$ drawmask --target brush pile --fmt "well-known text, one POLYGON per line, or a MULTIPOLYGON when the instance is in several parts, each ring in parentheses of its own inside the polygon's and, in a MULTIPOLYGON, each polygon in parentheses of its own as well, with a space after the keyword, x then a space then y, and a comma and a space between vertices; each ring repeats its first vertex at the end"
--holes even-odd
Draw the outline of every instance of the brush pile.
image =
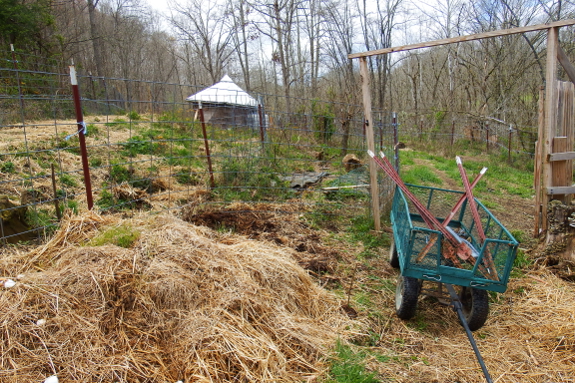
POLYGON ((0 264, 1 275, 18 281, 12 288, 0 288, 1 326, 0 382, 34 382, 56 373, 61 381, 88 382, 226 382, 268 381, 299 382, 313 379, 325 369, 321 359, 350 320, 341 312, 338 300, 317 285, 295 261, 294 251, 235 235, 218 233, 208 228, 199 227, 170 216, 142 216, 128 220, 88 213, 83 216, 68 218, 50 242, 28 253, 6 253, 0 264), (111 245, 89 246, 104 231, 121 226, 138 232, 140 237, 128 248, 111 245))

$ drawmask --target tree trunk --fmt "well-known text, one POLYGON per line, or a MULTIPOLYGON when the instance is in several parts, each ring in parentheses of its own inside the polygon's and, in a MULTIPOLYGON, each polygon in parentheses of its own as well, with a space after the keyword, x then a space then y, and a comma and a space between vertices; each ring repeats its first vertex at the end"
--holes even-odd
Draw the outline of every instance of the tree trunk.
POLYGON ((100 35, 98 25, 96 21, 96 7, 99 1, 100 0, 87 0, 89 17, 90 25, 90 31, 92 44, 94 53, 94 57, 96 66, 96 73, 98 77, 103 77, 104 73, 100 35))

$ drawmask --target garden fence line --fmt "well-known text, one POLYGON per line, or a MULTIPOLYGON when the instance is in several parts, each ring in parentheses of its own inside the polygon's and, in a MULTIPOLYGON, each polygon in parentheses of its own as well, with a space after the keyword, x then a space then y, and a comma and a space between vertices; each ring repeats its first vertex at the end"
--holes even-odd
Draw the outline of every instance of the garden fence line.
MULTIPOLYGON (((35 239, 51 232, 65 213, 73 214, 88 207, 87 173, 90 179, 94 208, 101 212, 145 210, 150 212, 213 209, 235 204, 250 209, 259 209, 302 214, 311 224, 324 225, 369 215, 368 177, 364 122, 361 106, 264 94, 251 95, 256 103, 243 103, 241 89, 226 99, 223 91, 210 100, 198 102, 191 97, 205 89, 200 86, 116 78, 97 78, 78 69, 77 77, 83 123, 78 124, 69 73, 56 62, 42 61, 34 56, 18 53, 14 58, 6 54, 0 66, 0 238, 3 244, 35 239), (84 138, 86 145, 86 155, 82 155, 79 143, 84 138), (292 113, 285 112, 288 101, 292 113)), ((399 125, 392 122, 390 113, 376 112, 375 130, 377 149, 392 153, 394 131, 399 125)), ((390 195, 392 188, 390 182, 381 177, 380 195, 390 195)))

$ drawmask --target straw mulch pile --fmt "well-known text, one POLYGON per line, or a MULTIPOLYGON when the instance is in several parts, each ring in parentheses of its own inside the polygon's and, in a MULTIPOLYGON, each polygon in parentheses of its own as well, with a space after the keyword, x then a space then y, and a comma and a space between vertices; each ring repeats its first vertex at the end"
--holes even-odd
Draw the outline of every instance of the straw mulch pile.
POLYGON ((1 275, 18 280, 13 288, 0 288, 1 328, 0 382, 34 382, 56 373, 62 382, 174 382, 181 379, 187 382, 310 381, 324 372, 323 357, 346 326, 353 325, 340 309, 340 303, 335 297, 319 287, 295 261, 294 251, 235 235, 219 233, 166 215, 136 217, 128 220, 89 213, 68 219, 50 242, 25 254, 6 251, 0 263, 1 275), (94 247, 85 245, 103 236, 110 229, 138 231, 139 237, 130 248, 107 245, 94 247))

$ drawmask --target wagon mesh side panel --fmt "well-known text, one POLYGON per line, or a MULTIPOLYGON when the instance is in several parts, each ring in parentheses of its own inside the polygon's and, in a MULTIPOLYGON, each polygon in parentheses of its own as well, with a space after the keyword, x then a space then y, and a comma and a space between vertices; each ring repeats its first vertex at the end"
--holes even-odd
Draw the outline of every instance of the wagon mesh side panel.
MULTIPOLYGON (((482 264, 488 266, 485 258, 490 256, 497 272, 498 280, 505 282, 507 261, 513 254, 514 249, 511 244, 515 241, 507 233, 504 228, 481 203, 477 203, 477 208, 486 239, 485 248, 483 252, 484 257, 482 264)), ((466 231, 470 236, 469 240, 479 252, 482 247, 478 231, 474 221, 470 207, 466 206, 465 212, 462 221, 462 225, 466 231)), ((475 276, 481 278, 487 278, 479 268, 475 272, 475 276)))
POLYGON ((411 228, 410 225, 409 212, 406 207, 402 193, 395 190, 392 213, 394 217, 394 229, 397 235, 395 240, 395 244, 398 254, 405 254, 409 246, 409 240, 411 228))
POLYGON ((437 268, 438 264, 437 262, 438 254, 440 254, 440 248, 441 238, 436 242, 424 258, 420 262, 416 262, 418 256, 432 238, 435 233, 422 230, 413 229, 412 234, 412 250, 410 256, 410 264, 422 268, 433 270, 437 268))
MULTIPOLYGON (((490 254, 493 260, 499 281, 503 281, 506 276, 506 272, 505 268, 507 264, 508 257, 512 256, 513 247, 506 243, 501 242, 497 241, 493 241, 487 240, 486 243, 484 253, 484 258, 488 254, 490 254)), ((475 276, 482 278, 487 278, 478 268, 475 272, 475 276)), ((485 261, 482 263, 485 264, 485 261)))
MULTIPOLYGON (((448 216, 452 208, 458 201, 462 194, 457 192, 444 190, 433 188, 422 187, 413 185, 409 185, 409 189, 426 208, 442 223, 443 218, 448 216)), ((409 201, 409 208, 412 213, 419 213, 411 201, 409 201)))

